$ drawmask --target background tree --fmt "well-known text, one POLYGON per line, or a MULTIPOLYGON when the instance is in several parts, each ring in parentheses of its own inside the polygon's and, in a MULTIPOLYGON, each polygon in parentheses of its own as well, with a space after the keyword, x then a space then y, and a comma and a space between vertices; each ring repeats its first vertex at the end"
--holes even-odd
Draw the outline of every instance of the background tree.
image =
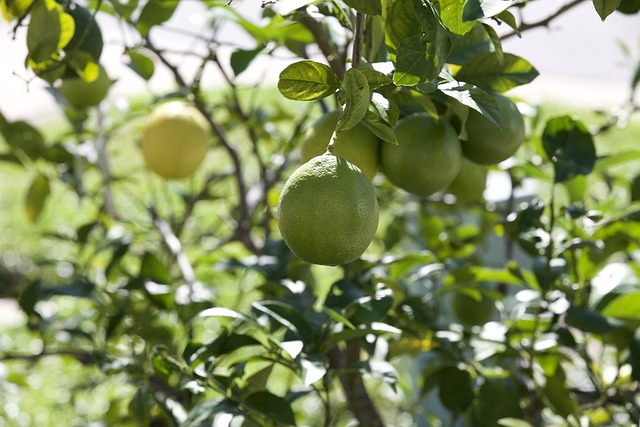
MULTIPOLYGON (((66 406, 26 415, 28 424, 180 425, 185 426, 353 425, 590 426, 639 425, 640 333, 640 186, 638 149, 632 119, 640 107, 634 94, 640 79, 639 65, 630 85, 628 102, 611 115, 594 115, 588 124, 568 114, 549 116, 505 95, 511 88, 531 82, 539 74, 527 60, 502 50, 502 40, 548 24, 580 3, 575 0, 541 21, 525 20, 528 2, 505 0, 357 0, 264 2, 260 26, 243 15, 235 5, 206 0, 205 27, 173 29, 167 24, 180 2, 168 0, 137 1, 1 0, 2 12, 15 34, 26 33, 28 73, 49 83, 69 123, 62 129, 42 129, 0 116, 3 166, 30 174, 23 215, 39 230, 34 252, 10 252, 20 260, 2 268, 2 296, 17 300, 27 320, 23 340, 0 340, 0 375, 3 379, 0 411, 8 420, 17 419, 13 396, 30 392, 37 380, 29 370, 52 365, 62 372, 58 391, 66 406), (299 164, 302 142, 322 132, 324 144, 337 152, 347 139, 379 155, 380 171, 368 174, 375 189, 380 213, 378 231, 363 256, 338 268, 308 264, 295 257, 282 239, 276 222, 280 190, 299 164), (105 37, 95 18, 110 15, 123 34, 123 59, 146 81, 161 68, 170 72, 176 85, 169 91, 111 106, 108 96, 112 83, 100 61, 105 37), (262 84, 242 86, 239 79, 256 58, 285 53, 297 59, 282 69, 277 88, 262 84), (482 192, 487 174, 509 177, 512 195, 502 203, 486 202, 482 192), (166 28, 191 35, 196 44, 175 51, 158 43, 153 34, 166 28), (222 32, 232 23, 252 37, 256 48, 246 50, 223 41, 222 32), (531 197, 516 198, 517 189, 532 180, 540 191, 531 197), (210 72, 222 77, 224 87, 210 90, 203 84, 210 72), (180 67, 180 57, 195 57, 199 64, 191 73, 180 67), (505 256, 498 263, 488 255, 498 250, 505 256), (228 62, 219 52, 232 48, 228 62)), ((638 14, 640 3, 634 0, 593 1, 595 11, 603 20, 612 13, 638 14)))

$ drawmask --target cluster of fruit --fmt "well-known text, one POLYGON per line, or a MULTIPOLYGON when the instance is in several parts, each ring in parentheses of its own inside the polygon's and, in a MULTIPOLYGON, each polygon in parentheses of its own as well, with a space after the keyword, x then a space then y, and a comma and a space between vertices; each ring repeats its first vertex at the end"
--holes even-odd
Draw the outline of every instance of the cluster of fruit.
MULTIPOLYGON (((302 165, 292 174, 285 184, 279 200, 277 218, 282 237, 295 255, 309 263, 325 265, 340 265, 354 261, 363 253, 372 241, 378 225, 378 201, 371 181, 379 170, 396 186, 410 193, 423 197, 440 192, 448 192, 463 200, 481 197, 486 183, 486 165, 499 163, 513 155, 523 142, 525 135, 523 119, 515 104, 508 97, 500 96, 496 99, 504 121, 501 128, 477 112, 471 110, 465 123, 466 139, 461 140, 453 126, 443 118, 436 119, 425 113, 414 114, 401 119, 394 128, 398 145, 383 143, 362 124, 335 135, 333 152, 326 151, 329 141, 333 138, 339 115, 338 111, 329 112, 316 121, 305 133, 301 148, 302 165)), ((150 115, 141 138, 141 147, 145 162, 152 171, 166 178, 175 179, 190 176, 203 161, 209 146, 210 128, 204 116, 194 107, 182 101, 172 101, 160 105, 150 115)))
POLYGON ((278 223, 284 240, 295 255, 311 264, 336 265, 352 262, 364 252, 371 242, 376 231, 378 220, 378 205, 371 181, 379 169, 396 186, 410 193, 423 197, 446 191, 460 199, 481 198, 486 182, 486 165, 496 164, 512 156, 519 148, 525 137, 524 120, 514 102, 503 95, 496 98, 504 126, 499 127, 476 111, 470 110, 465 124, 466 138, 461 140, 453 126, 443 118, 436 119, 426 113, 413 114, 398 121, 394 129, 399 145, 383 143, 362 124, 339 134, 335 137, 333 153, 326 152, 340 114, 336 111, 327 113, 311 126, 304 137, 301 149, 301 158, 304 164, 295 171, 286 183, 281 194, 278 210, 278 223))

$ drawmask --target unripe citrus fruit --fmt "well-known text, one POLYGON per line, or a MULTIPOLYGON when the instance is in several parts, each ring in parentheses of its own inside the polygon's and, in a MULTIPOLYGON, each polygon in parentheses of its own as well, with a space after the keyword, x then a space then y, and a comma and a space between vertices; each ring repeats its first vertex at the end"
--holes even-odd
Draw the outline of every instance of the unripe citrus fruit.
POLYGON ((208 122, 196 108, 181 101, 170 101, 155 108, 150 115, 143 131, 141 142, 141 149, 146 163, 149 168, 160 176, 171 179, 184 178, 194 173, 203 161, 209 147, 210 129, 208 122))
POLYGON ((455 292, 452 299, 452 310, 456 319, 463 324, 469 326, 482 325, 488 322, 492 317, 495 311, 495 306, 493 300, 484 294, 481 294, 481 299, 479 300, 463 292, 455 292))
POLYGON ((63 79, 60 87, 60 91, 65 100, 74 108, 78 110, 84 110, 91 107, 97 106, 106 96, 113 82, 109 77, 105 69, 100 64, 98 78, 91 82, 87 82, 79 77, 72 77, 63 79))
POLYGON ((354 261, 364 252, 373 239, 378 223, 378 204, 372 184, 358 167, 337 156, 328 154, 315 157, 295 170, 283 187, 279 201, 277 219, 282 236, 290 249, 299 258, 310 263, 325 265, 339 265, 354 261))
POLYGON ((461 147, 454 128, 447 122, 443 120, 437 120, 425 113, 418 113, 405 118, 398 122, 395 128, 398 145, 386 143, 382 144, 381 155, 381 169, 393 184, 411 193, 421 196, 428 196, 444 189, 452 182, 459 172, 461 159, 461 147))
MULTIPOLYGON (((339 133, 335 141, 334 154, 356 165, 371 181, 378 170, 379 156, 379 139, 361 123, 346 131, 339 133)), ((301 161, 304 163, 314 157, 325 153, 338 120, 339 111, 335 110, 325 114, 312 124, 305 134, 301 146, 301 161)))
POLYGON ((497 95, 496 100, 502 116, 502 129, 475 110, 470 110, 466 123, 467 139, 462 144, 463 154, 472 161, 479 164, 487 165, 500 163, 513 155, 523 143, 525 136, 525 127, 524 120, 515 103, 505 96, 497 95))
POLYGON ((483 199, 483 193, 486 187, 487 175, 488 173, 486 167, 470 161, 463 156, 461 160, 461 165, 459 173, 447 189, 447 193, 454 195, 459 201, 475 201, 483 199))

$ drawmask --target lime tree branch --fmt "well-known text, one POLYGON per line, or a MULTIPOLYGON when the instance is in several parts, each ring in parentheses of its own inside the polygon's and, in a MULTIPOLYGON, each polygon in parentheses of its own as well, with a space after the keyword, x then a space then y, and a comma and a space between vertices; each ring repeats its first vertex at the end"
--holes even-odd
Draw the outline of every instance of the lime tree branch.
POLYGON ((306 16, 299 21, 311 32, 318 46, 332 69, 341 80, 346 72, 346 54, 338 52, 332 47, 328 40, 322 23, 308 16, 306 16))
POLYGON ((545 18, 535 22, 529 23, 523 23, 519 26, 518 31, 513 31, 501 36, 501 40, 507 39, 517 35, 522 32, 536 28, 543 27, 548 27, 551 22, 563 14, 567 12, 577 6, 585 2, 582 0, 574 0, 559 9, 553 14, 545 18))

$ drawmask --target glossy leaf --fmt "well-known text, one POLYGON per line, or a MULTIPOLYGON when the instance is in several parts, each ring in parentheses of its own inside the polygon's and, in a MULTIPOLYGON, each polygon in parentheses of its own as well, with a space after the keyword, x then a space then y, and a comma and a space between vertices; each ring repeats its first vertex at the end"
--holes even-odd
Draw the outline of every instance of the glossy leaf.
POLYGON ((146 55, 138 51, 134 50, 128 50, 127 53, 130 59, 128 66, 140 76, 145 80, 149 80, 153 76, 155 69, 155 65, 153 61, 146 55))
POLYGON ((140 278, 166 284, 171 283, 171 276, 167 268, 166 263, 162 262, 153 252, 145 252, 142 258, 140 272, 140 278))
POLYGON ((592 172, 596 161, 596 155, 593 137, 583 123, 568 116, 553 117, 547 122, 542 135, 542 143, 546 154, 554 165, 556 174, 555 178, 556 182, 564 182, 578 175, 586 175, 592 172))
POLYGON ((393 61, 395 58, 401 43, 405 40, 415 36, 416 34, 420 34, 420 24, 417 19, 414 10, 413 0, 397 0, 392 2, 388 10, 385 25, 385 40, 393 61))
POLYGON ((456 100, 466 106, 475 110, 500 127, 502 126, 502 115, 499 109, 495 98, 480 88, 467 84, 460 84, 457 82, 449 82, 438 86, 439 90, 446 95, 456 100))
POLYGON ((640 320, 640 292, 634 292, 619 296, 609 303, 602 312, 602 315, 612 317, 623 319, 627 319, 640 320))
POLYGON ((283 96, 289 99, 301 101, 312 101, 322 99, 335 93, 341 87, 341 82, 331 68, 324 64, 309 60, 297 62, 286 67, 280 74, 278 84, 278 88, 283 96))
POLYGON ((365 77, 369 87, 369 91, 373 91, 381 87, 389 85, 393 83, 392 79, 384 73, 365 67, 359 67, 355 69, 359 72, 365 77))
POLYGON ((60 7, 52 0, 43 0, 35 3, 31 10, 31 17, 27 34, 28 57, 36 63, 40 63, 45 61, 50 58, 58 49, 62 31, 60 19, 60 7))
POLYGON ((0 125, 0 133, 6 142, 11 148, 14 151, 20 152, 27 156, 29 159, 34 160, 41 158, 46 154, 47 148, 43 135, 34 127, 25 121, 7 122, 0 113, 0 120, 4 121, 0 125))
POLYGON ((41 214, 45 206, 46 201, 50 193, 50 186, 49 179, 43 175, 36 175, 30 185, 26 195, 25 205, 27 217, 31 222, 35 222, 41 214))
POLYGON ((467 21, 463 20, 463 12, 464 6, 467 0, 439 0, 440 10, 440 16, 444 25, 454 34, 463 35, 470 31, 474 25, 474 21, 467 21))
POLYGON ((283 398, 275 395, 267 391, 261 391, 250 395, 244 400, 244 404, 249 408, 262 414, 274 421, 289 426, 295 426, 296 424, 294 414, 289 403, 283 398))
POLYGON ((617 9, 621 2, 621 0, 593 0, 593 4, 598 14, 603 21, 612 13, 617 9))
POLYGON ((356 69, 351 68, 346 72, 342 86, 344 93, 345 103, 340 114, 336 127, 336 132, 342 132, 353 128, 362 120, 367 112, 370 98, 370 93, 368 83, 365 75, 356 69))
POLYGON ((136 26, 141 35, 146 36, 148 35, 151 28, 168 20, 172 17, 179 3, 179 0, 149 0, 144 6, 136 23, 136 26))
POLYGON ((362 123, 373 133, 377 136, 383 141, 387 142, 398 145, 397 139, 395 133, 391 127, 387 124, 382 121, 376 114, 368 110, 362 123))
POLYGON ((470 83, 480 87, 485 90, 492 92, 505 92, 517 86, 529 83, 535 79, 539 73, 529 62, 518 56, 511 54, 504 54, 500 57, 494 53, 486 53, 478 56, 467 62, 455 75, 456 79, 470 83))
POLYGON ((355 9, 359 12, 369 15, 382 15, 382 5, 380 0, 345 0, 346 3, 351 7, 355 9))
POLYGON ((251 63, 264 49, 263 47, 257 47, 259 48, 249 50, 239 49, 235 51, 231 54, 230 63, 232 69, 235 75, 237 76, 247 69, 251 63))

